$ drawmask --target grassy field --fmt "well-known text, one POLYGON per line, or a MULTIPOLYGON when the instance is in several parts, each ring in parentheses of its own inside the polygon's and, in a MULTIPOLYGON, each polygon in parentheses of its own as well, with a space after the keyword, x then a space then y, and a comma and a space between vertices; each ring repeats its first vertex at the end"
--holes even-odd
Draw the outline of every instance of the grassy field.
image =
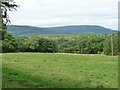
POLYGON ((1 55, 3 56, 3 62, 2 60, 3 66, 3 87, 5 88, 10 87, 8 88, 23 87, 30 87, 49 88, 117 88, 118 86, 118 60, 117 56, 112 56, 114 57, 102 55, 85 55, 65 54, 55 54, 31 53, 9 53, 1 55))

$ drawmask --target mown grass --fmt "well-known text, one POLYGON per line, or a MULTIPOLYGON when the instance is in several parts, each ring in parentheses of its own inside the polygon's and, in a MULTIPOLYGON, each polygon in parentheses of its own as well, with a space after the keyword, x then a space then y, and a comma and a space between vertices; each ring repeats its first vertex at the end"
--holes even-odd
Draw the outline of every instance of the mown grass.
POLYGON ((3 66, 3 88, 14 88, 29 87, 48 88, 117 88, 118 86, 118 60, 117 56, 112 56, 114 57, 102 55, 92 55, 94 56, 88 55, 84 55, 64 54, 58 54, 38 53, 6 53, 8 54, 3 54, 3 62, 2 60, 3 66))

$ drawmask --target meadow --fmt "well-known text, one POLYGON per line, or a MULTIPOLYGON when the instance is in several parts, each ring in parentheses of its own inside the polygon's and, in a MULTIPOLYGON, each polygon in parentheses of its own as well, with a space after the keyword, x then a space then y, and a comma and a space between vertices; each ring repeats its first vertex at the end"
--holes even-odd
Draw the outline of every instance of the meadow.
POLYGON ((4 53, 2 55, 3 60, 2 58, 3 67, 2 65, 3 71, 3 88, 19 88, 23 87, 28 88, 28 87, 41 88, 117 88, 118 86, 118 57, 116 56, 96 55, 92 55, 88 54, 84 55, 80 54, 62 54, 52 53, 54 54, 48 53, 4 53))

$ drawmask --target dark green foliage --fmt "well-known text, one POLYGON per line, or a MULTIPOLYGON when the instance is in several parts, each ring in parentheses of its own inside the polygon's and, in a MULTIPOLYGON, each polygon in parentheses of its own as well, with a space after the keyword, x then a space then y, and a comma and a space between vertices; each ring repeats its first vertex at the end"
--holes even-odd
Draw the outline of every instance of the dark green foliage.
POLYGON ((15 52, 17 48, 17 46, 18 46, 16 41, 14 37, 10 34, 6 32, 4 35, 4 40, 2 42, 2 52, 15 52))
MULTIPOLYGON (((103 53, 107 55, 111 55, 111 35, 109 34, 96 34, 92 33, 84 34, 66 34, 68 35, 60 34, 46 35, 32 36, 28 37, 26 36, 22 36, 14 38, 14 37, 7 33, 4 36, 5 39, 3 41, 3 49, 5 50, 4 52, 36 52, 53 53, 57 52, 60 53, 70 53, 87 54, 103 54, 103 53)), ((114 55, 118 55, 118 34, 116 33, 114 34, 113 35, 113 45, 114 55)))
POLYGON ((32 37, 26 38, 28 37, 21 37, 17 38, 17 41, 19 45, 18 46, 18 51, 21 52, 46 52, 50 53, 57 52, 58 47, 57 49, 57 43, 53 40, 51 40, 43 38, 31 36, 32 37))
POLYGON ((38 38, 38 39, 31 41, 29 39, 29 46, 30 50, 32 50, 34 52, 52 52, 50 53, 55 52, 57 51, 57 45, 55 41, 46 39, 44 38, 38 38))
POLYGON ((2 24, 2 28, 1 33, 2 36, 0 40, 4 40, 5 37, 3 36, 8 32, 6 31, 7 27, 6 24, 2 24))
POLYGON ((120 50, 118 46, 119 45, 118 38, 118 34, 112 34, 112 36, 110 35, 107 36, 104 43, 104 53, 107 55, 112 55, 112 43, 113 45, 113 55, 118 55, 118 51, 120 50), (111 36, 112 38, 114 40, 111 40, 111 36))
POLYGON ((59 39, 58 38, 59 48, 59 52, 68 53, 73 53, 88 54, 98 54, 103 53, 103 46, 104 48, 103 44, 105 39, 105 35, 103 34, 99 34, 90 33, 86 34, 73 34, 73 36, 71 35, 70 37, 69 35, 63 38, 63 37, 59 39))
POLYGON ((93 37, 90 38, 85 40, 81 41, 79 45, 80 45, 80 49, 81 49, 80 53, 87 54, 96 54, 102 52, 103 52, 103 45, 104 37, 100 37, 96 36, 95 38, 93 37))
POLYGON ((29 38, 25 37, 19 37, 15 40, 18 40, 16 42, 18 43, 18 47, 17 51, 20 52, 25 52, 29 51, 29 46, 27 40, 29 38))

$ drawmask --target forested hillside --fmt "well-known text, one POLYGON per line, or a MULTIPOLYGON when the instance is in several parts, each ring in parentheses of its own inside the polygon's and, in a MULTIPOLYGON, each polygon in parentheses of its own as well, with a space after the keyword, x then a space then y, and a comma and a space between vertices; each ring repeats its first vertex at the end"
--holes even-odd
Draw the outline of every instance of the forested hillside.
POLYGON ((16 36, 24 35, 27 36, 33 35, 46 34, 62 34, 77 33, 85 33, 92 32, 98 34, 109 34, 113 32, 117 32, 117 31, 110 29, 95 25, 86 25, 72 26, 66 26, 56 27, 42 28, 30 26, 21 26, 11 25, 13 26, 8 26, 8 32, 16 36))

